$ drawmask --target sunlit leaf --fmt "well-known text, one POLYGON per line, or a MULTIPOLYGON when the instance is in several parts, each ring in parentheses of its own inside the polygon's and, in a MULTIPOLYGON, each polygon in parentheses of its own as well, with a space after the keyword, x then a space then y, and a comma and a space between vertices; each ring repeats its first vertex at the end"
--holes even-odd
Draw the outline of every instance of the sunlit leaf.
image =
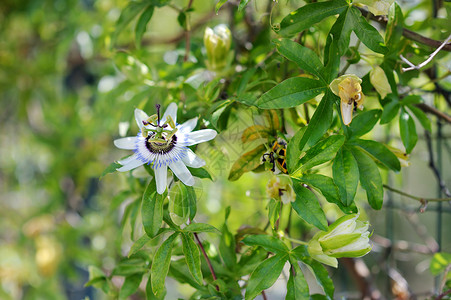
POLYGON ((235 181, 239 179, 241 175, 245 173, 253 170, 258 167, 261 163, 262 156, 266 151, 265 145, 260 145, 254 149, 242 155, 233 165, 230 171, 228 179, 231 181, 235 181))

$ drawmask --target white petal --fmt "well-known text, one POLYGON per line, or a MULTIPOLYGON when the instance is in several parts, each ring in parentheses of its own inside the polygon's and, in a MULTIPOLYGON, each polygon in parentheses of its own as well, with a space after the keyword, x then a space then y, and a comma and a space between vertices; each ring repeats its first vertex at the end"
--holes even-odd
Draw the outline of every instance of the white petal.
POLYGON ((128 157, 118 161, 119 164, 124 165, 125 165, 134 160, 137 159, 137 154, 134 154, 128 157))
POLYGON ((199 168, 205 165, 206 164, 204 160, 198 157, 192 150, 188 149, 187 148, 186 155, 182 159, 186 166, 195 168, 199 168))
POLYGON ((143 121, 147 120, 149 116, 143 111, 137 108, 136 108, 134 112, 135 118, 136 121, 139 128, 142 129, 143 125, 144 127, 143 121))
POLYGON ((137 137, 124 137, 126 138, 122 138, 115 140, 114 141, 114 145, 119 148, 122 149, 128 150, 132 150, 135 148, 136 138, 137 137))
POLYGON ((117 171, 123 172, 128 171, 132 169, 136 168, 144 164, 144 162, 138 159, 137 159, 130 161, 130 162, 122 167, 117 169, 117 171))
POLYGON ((191 132, 187 134, 188 139, 187 140, 187 146, 189 146, 208 141, 216 137, 217 133, 217 132, 211 129, 203 129, 205 130, 194 131, 196 132, 191 132))
POLYGON ((177 107, 176 103, 172 102, 167 108, 162 118, 161 117, 161 122, 166 122, 166 119, 168 115, 170 115, 175 123, 176 123, 177 111, 177 107))
POLYGON ((350 104, 350 105, 342 101, 341 102, 341 111, 343 122, 345 125, 349 125, 350 124, 352 120, 353 110, 353 104, 350 104))
POLYGON ((160 167, 158 167, 154 169, 156 182, 157 191, 159 194, 163 194, 166 189, 167 185, 167 166, 163 165, 160 167))
POLYGON ((197 117, 192 119, 191 119, 185 122, 181 125, 179 126, 179 130, 184 133, 187 133, 192 131, 195 127, 197 123, 198 119, 197 117))
POLYGON ((183 162, 179 161, 172 162, 169 166, 173 172, 185 185, 192 186, 194 185, 194 179, 193 177, 183 162))

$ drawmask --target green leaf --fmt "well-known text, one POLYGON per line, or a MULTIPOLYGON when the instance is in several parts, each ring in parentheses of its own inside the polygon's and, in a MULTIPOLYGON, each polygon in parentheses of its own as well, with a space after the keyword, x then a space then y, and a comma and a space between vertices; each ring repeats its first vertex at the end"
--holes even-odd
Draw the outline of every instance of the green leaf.
POLYGON ((326 295, 327 299, 331 300, 335 298, 333 297, 334 293, 334 286, 333 282, 328 273, 326 268, 320 263, 312 259, 308 260, 304 260, 303 262, 304 262, 310 266, 312 271, 315 276, 317 282, 323 289, 326 295))
POLYGON ((309 254, 306 245, 301 245, 292 250, 291 255, 294 258, 301 261, 309 266, 316 279, 318 283, 323 289, 326 295, 327 299, 333 300, 334 290, 334 286, 332 281, 325 267, 320 263, 312 259, 309 254))
POLYGON ((143 273, 139 274, 135 274, 126 277, 124 282, 119 293, 119 299, 125 299, 131 295, 136 292, 142 280, 143 273))
POLYGON ((436 276, 445 271, 447 267, 451 264, 451 253, 439 252, 440 253, 435 253, 430 263, 430 270, 433 275, 436 276))
POLYGON ((135 30, 135 44, 137 48, 140 48, 141 44, 142 37, 146 31, 146 27, 148 23, 152 17, 154 11, 154 7, 153 5, 149 5, 143 12, 137 22, 135 30))
POLYGON ((219 251, 222 259, 227 268, 231 270, 234 270, 237 263, 237 259, 235 250, 236 248, 236 244, 234 236, 230 232, 227 225, 227 220, 230 213, 230 206, 226 208, 225 219, 224 223, 221 230, 222 234, 221 235, 219 246, 219 251))
POLYGON ((202 284, 203 280, 201 269, 200 253, 199 249, 193 239, 192 235, 188 233, 182 232, 181 236, 182 238, 182 246, 185 257, 186 262, 188 266, 190 272, 197 283, 202 284))
MULTIPOLYGON (((403 28, 403 15, 400 6, 396 3, 389 8, 388 20, 386 28, 385 39, 387 45, 390 49, 393 48, 399 51, 397 47, 396 47, 400 40, 402 36, 403 28)), ((394 52, 394 50, 391 51, 394 52)))
POLYGON ((111 275, 116 276, 129 276, 133 274, 142 273, 140 274, 147 272, 148 268, 147 263, 147 261, 141 257, 130 257, 132 258, 127 258, 122 260, 113 270, 111 274, 111 275))
POLYGON ((257 100, 256 104, 259 108, 266 109, 275 109, 295 107, 308 101, 320 94, 326 91, 326 87, 324 83, 318 80, 302 77, 293 77, 285 80, 268 91, 257 100))
POLYGON ((382 179, 377 166, 375 162, 366 154, 359 149, 352 146, 351 150, 353 155, 357 162, 359 170, 360 178, 360 182, 362 186, 366 191, 369 204, 372 208, 377 210, 382 207, 383 199, 383 192, 382 179))
POLYGON ((196 289, 196 290, 200 290, 205 289, 203 285, 196 282, 190 272, 186 264, 186 262, 184 258, 177 260, 172 260, 171 262, 169 271, 168 276, 172 277, 178 281, 180 283, 186 283, 190 285, 196 289))
POLYGON ((279 53, 288 59, 296 63, 301 69, 306 71, 316 76, 324 82, 326 82, 326 79, 323 74, 324 70, 324 67, 317 54, 310 49, 288 39, 282 39, 278 40, 273 40, 276 46, 279 53))
POLYGON ((357 162, 354 157, 346 147, 342 147, 338 152, 334 160, 333 165, 333 176, 335 184, 337 185, 342 203, 346 206, 350 206, 353 202, 358 185, 359 179, 359 172, 357 162))
MULTIPOLYGON (((357 209, 355 205, 346 206, 340 199, 340 196, 338 188, 334 182, 332 178, 319 174, 304 174, 299 180, 304 183, 314 188, 319 190, 328 202, 337 205, 344 213, 348 214, 353 213, 357 213, 357 209)), ((357 177, 357 183, 358 181, 358 175, 357 177)))
POLYGON ((308 4, 292 12, 288 15, 282 20, 280 25, 281 29, 278 33, 283 36, 288 37, 292 36, 304 30, 310 28, 314 24, 319 22, 325 18, 334 15, 339 14, 347 8, 348 6, 347 2, 343 0, 333 0, 335 1, 317 2, 308 4))
POLYGON ((376 110, 372 110, 361 113, 352 119, 352 123, 349 126, 350 132, 352 132, 352 136, 358 137, 363 135, 367 133, 373 129, 373 128, 377 123, 382 114, 382 110, 374 109, 376 110))
POLYGON ((396 155, 392 152, 384 145, 376 141, 368 140, 357 139, 352 141, 352 144, 360 147, 370 154, 377 160, 390 169, 394 171, 400 171, 401 167, 399 160, 396 155))
POLYGON ((102 270, 94 266, 90 266, 88 267, 89 277, 89 281, 85 283, 84 287, 93 286, 99 289, 108 294, 110 291, 110 287, 108 283, 108 281, 105 275, 102 270))
POLYGON ((113 36, 113 43, 117 38, 117 37, 126 27, 148 4, 148 2, 144 1, 140 2, 134 1, 130 1, 126 7, 123 10, 116 24, 116 28, 115 32, 113 36))
POLYGON ((307 222, 313 225, 322 230, 327 231, 328 225, 324 212, 321 207, 314 193, 309 190, 302 185, 297 179, 293 179, 293 188, 296 194, 296 200, 290 204, 299 216, 307 222))
POLYGON ((290 275, 289 279, 287 283, 287 291, 286 300, 296 300, 309 299, 309 289, 308 285, 300 268, 297 261, 293 261, 291 265, 293 270, 290 270, 290 275))
POLYGON ((201 167, 202 168, 197 168, 187 167, 191 174, 196 177, 201 178, 206 178, 212 180, 212 178, 209 172, 205 169, 201 167))
POLYGON ((166 288, 160 295, 160 297, 158 297, 153 293, 152 289, 151 280, 151 276, 149 276, 146 286, 146 299, 149 300, 164 300, 164 299, 166 295, 166 288))
POLYGON ((404 145, 406 149, 406 153, 410 153, 413 149, 417 143, 418 137, 415 124, 414 121, 408 112, 403 108, 401 108, 401 111, 399 119, 399 126, 401 138, 404 145))
POLYGON ((147 243, 152 239, 146 234, 144 234, 134 243, 130 249, 128 256, 129 257, 136 253, 138 251, 147 243))
POLYGON ((333 98, 334 96, 328 88, 325 95, 315 111, 299 144, 299 151, 303 151, 306 146, 308 147, 313 145, 320 139, 330 126, 332 122, 333 110, 333 98))
POLYGON ((212 225, 203 223, 191 223, 183 229, 183 231, 188 232, 197 232, 195 233, 201 232, 220 233, 220 231, 212 225))
POLYGON ((113 162, 103 171, 99 179, 100 179, 106 175, 107 174, 116 172, 117 169, 121 167, 122 167, 122 165, 116 162, 113 162))
POLYGON ((268 251, 276 254, 281 253, 288 253, 289 251, 288 247, 280 240, 272 236, 266 235, 249 235, 241 241, 248 246, 260 246, 264 248, 264 249, 268 251))
POLYGON ((241 0, 238 8, 238 11, 242 11, 246 6, 248 4, 249 0, 241 0))
POLYGON ((409 109, 415 116, 419 121, 423 127, 424 128, 430 132, 432 131, 431 122, 429 118, 427 116, 422 110, 417 107, 413 105, 407 105, 407 106, 409 109))
POLYGON ((170 264, 173 245, 174 240, 176 239, 179 233, 175 231, 175 233, 168 237, 161 245, 157 251, 153 259, 151 267, 151 278, 152 290, 154 294, 158 297, 165 292, 165 281, 169 268, 170 264))
POLYGON ((233 165, 230 171, 228 179, 231 181, 235 181, 239 179, 241 175, 247 172, 251 171, 260 166, 261 162, 262 156, 266 151, 265 145, 260 145, 252 150, 242 155, 233 165))
POLYGON ((350 8, 348 7, 341 13, 336 21, 330 30, 329 34, 333 34, 333 38, 336 42, 338 53, 340 57, 349 49, 350 37, 352 32, 353 26, 352 17, 350 12, 350 8))
POLYGON ((338 150, 343 144, 345 140, 345 137, 341 135, 334 135, 328 137, 321 141, 316 144, 306 152, 304 156, 300 159, 299 163, 300 167, 295 171, 293 172, 292 176, 297 177, 303 175, 301 174, 315 166, 322 164, 331 160, 334 158, 338 150))
POLYGON ((217 15, 220 9, 228 0, 219 0, 216 5, 215 8, 215 12, 217 15))
POLYGON ((384 124, 388 123, 397 115, 399 110, 401 106, 400 107, 399 101, 395 100, 394 100, 390 102, 383 107, 384 108, 381 117, 380 124, 384 124))
POLYGON ((249 279, 248 284, 245 295, 245 300, 251 300, 253 299, 264 290, 272 286, 279 276, 282 271, 286 261, 288 257, 288 254, 277 254, 274 256, 269 258, 264 261, 254 270, 249 279))
POLYGON ((268 206, 268 218, 270 222, 272 228, 274 229, 276 223, 279 218, 279 215, 282 203, 280 202, 282 201, 277 201, 273 199, 270 199, 268 206))
POLYGON ((260 125, 254 125, 249 127, 244 130, 241 139, 243 143, 245 143, 253 141, 259 139, 266 139, 271 136, 271 132, 270 129, 264 126, 260 125))
POLYGON ((142 206, 141 211, 142 217, 142 221, 146 234, 151 238, 155 237, 159 230, 161 226, 163 218, 163 202, 167 195, 161 195, 156 192, 155 180, 152 180, 147 187, 143 195, 142 200, 142 206))
POLYGON ((169 214, 171 219, 176 225, 180 226, 181 224, 185 224, 189 217, 190 211, 190 198, 186 187, 183 183, 179 182, 173 186, 170 191, 169 204, 169 214))
POLYGON ((289 142, 287 146, 287 168, 289 173, 291 174, 295 169, 300 159, 302 153, 303 153, 299 147, 300 142, 307 128, 308 127, 304 127, 300 129, 299 129, 289 142))
POLYGON ((350 7, 351 15, 353 19, 353 30, 357 36, 367 47, 375 52, 379 53, 384 54, 388 52, 388 48, 384 44, 384 40, 376 28, 369 24, 366 19, 362 16, 361 12, 355 7, 350 7))
POLYGON ((409 95, 401 99, 401 105, 405 106, 414 104, 418 104, 423 102, 421 96, 417 95, 409 95))

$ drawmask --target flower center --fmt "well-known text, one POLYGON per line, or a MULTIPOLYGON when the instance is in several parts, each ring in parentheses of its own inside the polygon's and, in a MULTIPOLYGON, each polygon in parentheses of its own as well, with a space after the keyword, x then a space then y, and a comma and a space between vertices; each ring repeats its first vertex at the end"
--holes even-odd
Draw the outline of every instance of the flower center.
POLYGON ((146 139, 146 140, 145 144, 147 149, 152 153, 157 154, 165 154, 171 151, 175 146, 177 142, 177 137, 176 135, 172 135, 172 137, 168 140, 164 142, 160 139, 157 140, 153 139, 154 134, 150 134, 146 139))

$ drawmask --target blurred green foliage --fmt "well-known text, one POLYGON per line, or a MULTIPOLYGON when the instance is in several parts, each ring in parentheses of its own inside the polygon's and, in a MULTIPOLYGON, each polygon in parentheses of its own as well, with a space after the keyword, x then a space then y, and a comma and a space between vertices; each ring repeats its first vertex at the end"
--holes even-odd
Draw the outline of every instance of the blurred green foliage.
MULTIPOLYGON (((204 246, 219 274, 231 281, 215 283, 223 290, 227 286, 234 295, 241 293, 237 282, 232 285, 230 270, 240 270, 240 276, 249 275, 268 254, 260 248, 244 253, 238 262, 234 251, 235 241, 253 230, 261 230, 268 222, 269 199, 265 187, 272 174, 260 167, 255 173, 240 172, 238 181, 228 182, 229 171, 242 154, 251 151, 263 143, 242 140, 243 130, 260 124, 273 140, 285 125, 292 135, 307 122, 319 106, 313 95, 300 99, 306 108, 287 108, 280 116, 284 124, 275 129, 261 110, 246 105, 260 103, 270 89, 291 76, 307 83, 314 79, 297 77, 303 65, 290 62, 278 43, 272 43, 279 23, 284 28, 283 18, 304 4, 297 1, 228 1, 194 0, 192 7, 183 0, 133 2, 142 10, 130 8, 130 0, 38 0, 26 1, 4 0, 0 4, 0 197, 0 299, 68 299, 121 297, 126 298, 137 290, 142 278, 148 278, 151 257, 145 252, 155 254, 163 238, 147 239, 141 224, 141 199, 148 182, 145 170, 134 172, 133 176, 114 174, 99 178, 109 164, 127 153, 113 148, 113 139, 138 132, 132 114, 136 106, 151 114, 156 103, 183 102, 179 123, 201 115, 201 127, 213 127, 221 134, 213 143, 197 146, 197 151, 207 162, 207 169, 215 181, 198 179, 194 188, 197 198, 197 219, 221 230, 221 237, 213 233, 205 234, 204 246), (206 57, 203 41, 204 28, 227 22, 233 34, 233 45, 221 77, 204 84, 206 57), (185 54, 187 20, 191 27, 190 52, 185 54), (84 286, 90 276, 98 281, 91 282, 97 289, 84 286), (226 207, 231 207, 229 218, 224 222, 226 207)), ((449 113, 449 106, 435 91, 427 72, 400 72, 399 53, 411 53, 409 59, 417 65, 431 53, 431 47, 398 38, 386 42, 389 49, 381 68, 397 71, 397 78, 389 78, 390 83, 423 95, 429 104, 449 113)), ((444 2, 437 19, 428 0, 402 6, 405 27, 436 40, 444 40, 450 32, 450 4, 444 2)), ((168 293, 167 298, 188 297, 197 291, 215 293, 213 283, 200 287, 199 279, 193 282, 184 260, 177 259, 168 268, 169 276, 182 283, 168 293)), ((380 100, 367 77, 363 76, 363 92, 367 95, 366 110, 383 108, 382 119, 388 123, 412 104, 400 102, 397 94, 380 100)), ((336 19, 330 16, 306 30, 297 40, 324 60, 327 35, 336 19)), ((383 58, 367 49, 355 50, 357 46, 340 49, 350 65, 349 71, 366 75, 369 67, 362 60, 380 64, 383 58)), ((289 205, 280 210, 280 228, 290 227, 290 235, 306 240, 314 235, 313 226, 293 214, 289 205)), ((362 135, 379 140, 384 130, 399 137, 398 128, 391 123, 384 128, 377 124, 373 133, 355 127, 342 134, 349 138, 362 135)), ((325 212, 319 224, 337 219, 352 201, 343 206, 320 196, 321 209, 325 212)), ((441 52, 434 62, 437 78, 445 79, 450 69, 447 53, 441 52)), ((190 233, 182 232, 172 254, 182 257, 191 245, 190 233)), ((420 124, 400 125, 403 136, 412 137, 428 122, 420 118, 420 124)), ((335 113, 321 133, 307 133, 319 139, 328 128, 341 129, 340 117, 335 113)), ((320 265, 315 267, 325 291, 333 294, 327 274, 320 265)), ((359 189, 355 199, 365 216, 365 191, 359 189)), ((384 52, 367 37, 358 34, 366 46, 378 52, 384 52)), ((302 176, 303 183, 310 184, 324 195, 323 186, 302 176)), ((151 294, 149 286, 140 286, 136 298, 151 294)), ((299 276, 290 275, 288 286, 304 281, 299 276)), ((438 80, 442 89, 449 90, 451 83, 447 80, 438 80)), ((330 167, 315 175, 334 176, 330 167)), ((402 140, 396 139, 392 146, 402 147, 402 140)), ((198 258, 187 264, 196 269, 198 258)), ((279 259, 276 265, 281 270, 285 260, 279 259)), ((444 268, 433 267, 434 274, 442 272, 444 268)), ((260 292, 259 288, 252 287, 251 296, 260 292)), ((202 262, 201 275, 209 273, 202 262)), ((408 239, 409 232, 402 232, 401 239, 408 239)), ((384 181, 388 178, 387 171, 381 170, 384 181)), ((288 259, 284 253, 274 258, 288 259)), ((377 266, 377 261, 368 259, 370 264, 377 266)), ((411 151, 416 141, 407 145, 411 151)), ((425 194, 434 194, 430 188, 425 194)), ((353 35, 351 45, 356 45, 353 35)), ((259 164, 259 155, 254 162, 259 164)))

